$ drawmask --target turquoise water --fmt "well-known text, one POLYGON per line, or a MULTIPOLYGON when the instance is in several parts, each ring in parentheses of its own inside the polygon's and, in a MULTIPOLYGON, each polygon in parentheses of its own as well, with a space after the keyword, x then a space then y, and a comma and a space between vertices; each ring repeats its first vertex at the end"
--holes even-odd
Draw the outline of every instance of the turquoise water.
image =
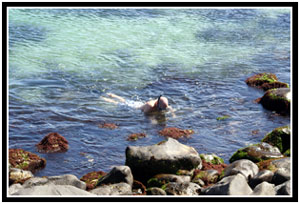
POLYGON ((200 153, 215 153, 228 160, 235 150, 246 145, 259 142, 266 133, 279 126, 288 124, 290 120, 289 116, 279 116, 252 102, 263 95, 262 91, 248 87, 243 80, 258 72, 274 72, 282 82, 290 83, 290 9, 285 9, 9 9, 9 148, 21 148, 38 154, 47 159, 47 167, 37 175, 53 175, 72 173, 80 177, 89 172, 97 170, 108 171, 115 165, 123 165, 125 161, 125 148, 130 145, 152 145, 164 139, 157 132, 168 125, 186 129, 192 129, 196 132, 190 139, 181 139, 180 142, 192 146, 200 153), (164 116, 146 116, 138 110, 126 106, 110 104, 100 99, 108 92, 115 93, 129 100, 144 101, 155 98, 162 94, 169 98, 170 104, 176 111, 176 119, 168 113, 164 116), (55 154, 39 154, 34 147, 48 132, 58 132, 69 141, 70 148, 67 153, 55 154), (148 136, 135 142, 125 141, 130 133, 145 132, 148 136), (97 126, 104 122, 116 123, 120 127, 114 130, 102 129, 97 126), (215 119, 223 115, 230 115, 229 119, 221 121, 215 119), (258 130, 258 134, 253 134, 252 130, 258 130))

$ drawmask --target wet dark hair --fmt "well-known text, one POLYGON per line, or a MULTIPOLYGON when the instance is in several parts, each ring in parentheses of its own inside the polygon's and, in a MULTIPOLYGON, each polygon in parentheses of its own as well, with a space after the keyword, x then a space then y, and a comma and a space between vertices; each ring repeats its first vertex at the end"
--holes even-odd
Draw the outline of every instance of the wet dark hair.
POLYGON ((162 96, 161 94, 158 98, 157 103, 157 109, 158 111, 162 111, 164 109, 160 107, 160 99, 162 96))

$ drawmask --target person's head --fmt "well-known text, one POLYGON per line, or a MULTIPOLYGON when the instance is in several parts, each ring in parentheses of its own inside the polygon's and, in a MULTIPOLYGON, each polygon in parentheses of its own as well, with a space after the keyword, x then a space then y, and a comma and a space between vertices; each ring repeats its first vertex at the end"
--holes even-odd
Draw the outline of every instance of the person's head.
POLYGON ((168 99, 167 98, 160 95, 158 98, 157 105, 157 107, 159 111, 164 110, 168 107, 168 99))

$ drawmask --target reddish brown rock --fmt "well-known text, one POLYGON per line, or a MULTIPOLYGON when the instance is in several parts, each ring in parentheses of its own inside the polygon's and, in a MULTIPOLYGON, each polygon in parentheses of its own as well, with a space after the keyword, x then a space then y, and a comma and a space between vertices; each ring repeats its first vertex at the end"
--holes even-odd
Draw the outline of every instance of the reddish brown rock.
POLYGON ((45 168, 46 164, 46 160, 33 153, 26 151, 22 149, 9 149, 9 162, 11 166, 11 167, 20 169, 30 171, 33 173, 34 173, 39 170, 45 168))
POLYGON ((131 133, 127 139, 129 141, 136 141, 138 139, 146 137, 146 134, 144 133, 133 133, 132 135, 131 133))
POLYGON ((261 74, 257 74, 246 79, 245 81, 247 84, 248 85, 252 87, 256 87, 265 91, 275 88, 288 88, 289 86, 287 83, 279 82, 278 79, 275 74, 269 73, 259 73, 261 74))
POLYGON ((115 124, 113 123, 102 123, 104 124, 99 124, 98 127, 100 128, 115 129, 119 127, 115 124))
POLYGON ((164 130, 159 131, 159 134, 166 137, 172 137, 170 138, 178 139, 182 137, 188 137, 195 132, 192 130, 184 130, 174 127, 168 127, 166 128, 162 129, 164 130))
POLYGON ((266 91, 270 89, 277 88, 287 88, 290 86, 286 83, 282 83, 284 82, 275 81, 277 82, 268 83, 264 83, 261 87, 264 91, 266 91))
POLYGON ((42 139, 41 142, 36 145, 39 152, 44 153, 53 153, 62 152, 66 152, 69 148, 68 142, 64 137, 57 133, 50 133, 42 139))
POLYGON ((202 170, 212 170, 210 169, 216 170, 220 173, 218 174, 221 174, 223 170, 227 167, 227 164, 214 164, 207 162, 203 160, 202 161, 202 170))
POLYGON ((80 180, 86 183, 87 189, 88 191, 94 189, 96 186, 99 179, 103 176, 107 174, 108 173, 106 173, 102 171, 95 171, 91 172, 87 174, 80 178, 80 180))

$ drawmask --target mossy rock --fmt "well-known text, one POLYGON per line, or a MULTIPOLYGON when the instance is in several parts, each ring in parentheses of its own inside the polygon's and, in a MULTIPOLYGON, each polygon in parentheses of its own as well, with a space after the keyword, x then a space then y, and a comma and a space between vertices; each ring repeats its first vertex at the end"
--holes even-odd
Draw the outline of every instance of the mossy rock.
POLYGON ((290 107, 291 93, 289 88, 280 88, 278 89, 272 89, 267 91, 264 95, 264 96, 259 99, 255 100, 259 103, 265 108, 272 111, 275 111, 280 114, 286 115, 290 114, 290 107))
POLYGON ((22 149, 9 149, 9 162, 11 166, 11 167, 20 169, 30 171, 33 173, 34 173, 39 170, 45 168, 46 164, 46 160, 33 153, 26 151, 22 149))
POLYGON ((247 159, 252 161, 255 163, 273 158, 280 158, 284 156, 282 155, 277 147, 274 147, 269 144, 265 143, 260 143, 258 144, 250 145, 250 146, 242 148, 236 151, 231 157, 229 161, 231 163, 237 160, 243 159, 247 159))
POLYGON ((107 174, 108 173, 106 173, 102 171, 94 171, 92 172, 91 172, 81 177, 80 180, 86 183, 87 189, 87 190, 91 190, 95 188, 97 183, 100 178, 107 174))
POLYGON ((200 154, 200 158, 206 162, 211 163, 215 165, 220 164, 224 164, 224 160, 216 155, 217 154, 200 154))
POLYGON ((280 151, 281 153, 285 153, 286 151, 290 149, 290 127, 288 124, 287 126, 279 127, 275 129, 266 135, 262 140, 262 142, 265 142, 272 145, 272 146, 276 146, 280 151))

